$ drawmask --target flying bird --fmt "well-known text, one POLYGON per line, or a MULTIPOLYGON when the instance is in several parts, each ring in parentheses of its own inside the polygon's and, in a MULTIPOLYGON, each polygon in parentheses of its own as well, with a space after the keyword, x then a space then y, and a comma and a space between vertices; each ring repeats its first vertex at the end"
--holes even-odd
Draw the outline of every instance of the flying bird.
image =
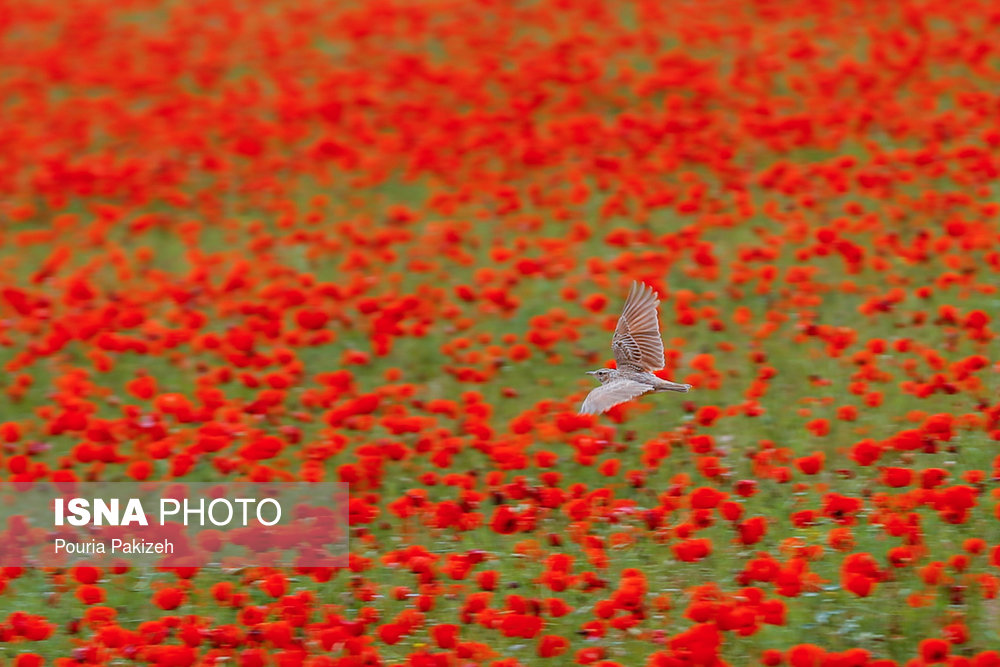
POLYGON ((663 380, 652 373, 664 367, 664 349, 660 333, 657 313, 658 295, 649 286, 634 281, 613 335, 612 347, 617 369, 603 368, 586 372, 599 380, 601 385, 591 391, 585 399, 580 409, 580 414, 600 414, 619 404, 647 393, 663 391, 688 392, 692 386, 663 380))

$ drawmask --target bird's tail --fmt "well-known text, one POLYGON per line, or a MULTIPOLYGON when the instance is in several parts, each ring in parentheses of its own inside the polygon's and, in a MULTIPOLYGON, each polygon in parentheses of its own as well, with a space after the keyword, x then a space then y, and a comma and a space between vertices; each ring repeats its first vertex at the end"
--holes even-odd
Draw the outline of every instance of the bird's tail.
POLYGON ((656 391, 671 391, 685 393, 689 391, 693 387, 689 384, 676 383, 664 380, 661 380, 660 384, 656 385, 654 389, 656 391))

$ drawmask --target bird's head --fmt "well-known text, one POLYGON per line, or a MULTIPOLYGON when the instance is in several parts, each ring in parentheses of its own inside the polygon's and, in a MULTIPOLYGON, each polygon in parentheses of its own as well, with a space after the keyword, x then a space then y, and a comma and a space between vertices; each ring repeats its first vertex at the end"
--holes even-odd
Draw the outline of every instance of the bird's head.
POLYGON ((612 376, 614 372, 613 369, 606 368, 602 368, 597 370, 587 371, 587 374, 591 375, 595 377, 603 384, 609 380, 612 376))

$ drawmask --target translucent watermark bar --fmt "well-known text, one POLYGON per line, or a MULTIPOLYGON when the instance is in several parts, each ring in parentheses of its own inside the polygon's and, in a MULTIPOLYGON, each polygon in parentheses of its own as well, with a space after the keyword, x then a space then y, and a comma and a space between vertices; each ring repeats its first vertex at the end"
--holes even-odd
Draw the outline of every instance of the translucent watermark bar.
POLYGON ((239 482, 211 483, 166 481, 158 482, 0 482, 0 566, 58 567, 79 564, 181 567, 342 567, 347 565, 348 541, 348 487, 341 483, 273 482, 265 483, 239 482))

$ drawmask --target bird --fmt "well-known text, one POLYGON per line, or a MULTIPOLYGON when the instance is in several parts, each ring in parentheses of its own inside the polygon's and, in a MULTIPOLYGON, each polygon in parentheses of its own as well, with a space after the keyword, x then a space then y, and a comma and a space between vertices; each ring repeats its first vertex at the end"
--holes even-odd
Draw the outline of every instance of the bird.
POLYGON ((602 368, 586 372, 599 380, 601 384, 587 395, 580 408, 580 414, 602 414, 614 406, 651 392, 669 391, 685 393, 692 389, 691 385, 665 381, 652 373, 664 367, 664 350, 659 328, 657 309, 659 303, 658 294, 645 284, 634 280, 612 338, 612 349, 617 368, 602 368))

